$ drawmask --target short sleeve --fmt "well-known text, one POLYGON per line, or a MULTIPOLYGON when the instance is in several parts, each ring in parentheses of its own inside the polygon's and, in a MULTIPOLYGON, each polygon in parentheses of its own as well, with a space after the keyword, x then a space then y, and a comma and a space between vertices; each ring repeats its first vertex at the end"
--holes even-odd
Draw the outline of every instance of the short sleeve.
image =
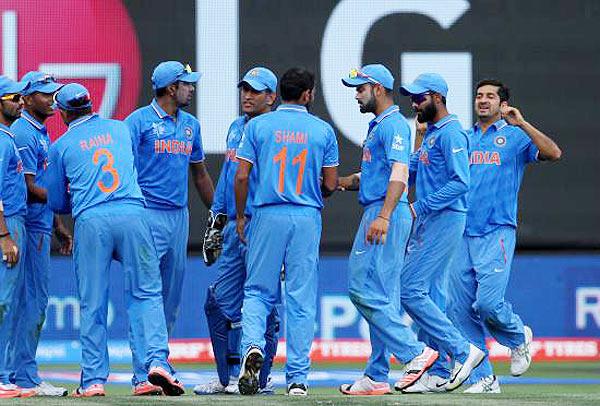
POLYGON ((410 131, 407 125, 383 125, 379 131, 379 135, 384 146, 387 161, 390 165, 395 162, 402 163, 408 165, 410 157, 410 131))
POLYGON ((24 171, 27 174, 37 175, 37 170, 38 162, 37 162, 39 143, 35 135, 29 132, 21 131, 15 132, 15 142, 23 163, 24 171))
POLYGON ((327 142, 324 157, 323 163, 323 167, 335 167, 339 165, 339 155, 337 139, 334 131, 331 126, 327 126, 327 142))
POLYGON ((257 152, 255 135, 256 133, 255 126, 255 120, 250 121, 242 135, 239 147, 237 151, 236 157, 254 164, 256 163, 257 152))
POLYGON ((190 160, 191 163, 196 163, 201 162, 205 160, 205 156, 203 148, 201 133, 201 128, 199 122, 196 121, 192 131, 194 131, 193 138, 192 150, 190 160))

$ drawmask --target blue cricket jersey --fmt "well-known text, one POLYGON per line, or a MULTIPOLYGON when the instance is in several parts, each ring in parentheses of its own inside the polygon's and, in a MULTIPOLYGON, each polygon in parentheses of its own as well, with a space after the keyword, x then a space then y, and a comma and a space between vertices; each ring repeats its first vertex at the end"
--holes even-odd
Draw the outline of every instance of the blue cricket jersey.
POLYGON ((256 172, 257 182, 253 206, 258 207, 269 205, 288 204, 308 206, 320 209, 323 207, 320 178, 323 167, 333 167, 338 165, 338 148, 334 130, 328 123, 309 113, 304 106, 288 104, 278 106, 276 111, 264 114, 251 120, 248 124, 236 157, 252 163, 256 172))
POLYGON ((189 164, 204 161, 201 136, 200 125, 197 118, 179 108, 176 117, 169 116, 158 104, 155 98, 150 105, 138 109, 129 115, 125 120, 131 131, 134 148, 136 166, 139 176, 138 181, 144 195, 148 207, 159 209, 171 209, 187 207, 188 201, 188 182, 189 164))
MULTIPOLYGON (((219 213, 226 214, 230 219, 234 219, 236 215, 236 206, 234 188, 235 175, 239 164, 239 160, 236 156, 244 131, 246 125, 249 121, 249 117, 245 115, 238 118, 230 125, 227 136, 226 142, 227 148, 223 165, 215 191, 214 200, 211 209, 214 213, 219 213)), ((255 170, 252 170, 250 175, 249 186, 246 209, 246 215, 251 216, 252 212, 252 205, 256 181, 255 170)))
POLYGON ((21 158, 14 140, 14 136, 8 127, 0 123, 0 201, 2 202, 4 210, 3 215, 7 217, 15 215, 25 215, 27 210, 27 193, 24 175, 23 164, 21 158))
POLYGON ((431 212, 447 209, 459 212, 467 212, 467 206, 466 196, 469 186, 469 173, 468 140, 466 133, 462 128, 456 115, 448 115, 437 122, 428 126, 421 146, 411 158, 411 172, 416 175, 416 194, 417 200, 413 206, 417 216, 425 215, 431 212))
POLYGON ((131 137, 128 127, 121 121, 105 119, 94 114, 82 117, 70 123, 67 132, 50 147, 47 175, 48 179, 48 204, 54 212, 65 213, 72 211, 73 218, 77 218, 85 210, 111 202, 143 205, 144 199, 137 181, 137 174, 134 164, 131 137))
POLYGON ((466 227, 466 234, 470 236, 480 236, 486 234, 500 226, 517 226, 517 210, 518 194, 526 164, 537 161, 538 155, 538 149, 524 131, 515 126, 509 125, 502 118, 490 126, 483 135, 477 124, 467 132, 470 146, 470 188, 468 194, 468 208, 466 227))
MULTIPOLYGON (((394 162, 404 163, 408 166, 411 146, 410 129, 406 120, 399 110, 399 106, 391 106, 369 123, 369 130, 363 146, 361 169, 361 177, 359 191, 359 201, 361 205, 365 206, 378 201, 383 201, 386 195, 392 166, 394 162)), ((407 193, 404 193, 399 201, 407 202, 407 193)))
MULTIPOLYGON (((47 189, 46 178, 45 173, 47 168, 50 139, 46 127, 23 109, 22 116, 11 125, 11 130, 15 136, 15 142, 23 162, 24 174, 29 174, 34 176, 34 183, 40 187, 47 189)), ((33 232, 51 234, 53 223, 53 213, 46 203, 28 203, 25 224, 28 231, 33 232)))

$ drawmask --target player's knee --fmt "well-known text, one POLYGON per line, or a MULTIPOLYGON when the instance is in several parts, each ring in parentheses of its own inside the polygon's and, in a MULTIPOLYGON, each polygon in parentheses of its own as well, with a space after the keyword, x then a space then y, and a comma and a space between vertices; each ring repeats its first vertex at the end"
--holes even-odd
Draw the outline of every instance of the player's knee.
POLYGON ((479 314, 481 319, 483 320, 492 322, 496 319, 503 304, 496 301, 484 300, 478 300, 474 306, 474 308, 479 314))

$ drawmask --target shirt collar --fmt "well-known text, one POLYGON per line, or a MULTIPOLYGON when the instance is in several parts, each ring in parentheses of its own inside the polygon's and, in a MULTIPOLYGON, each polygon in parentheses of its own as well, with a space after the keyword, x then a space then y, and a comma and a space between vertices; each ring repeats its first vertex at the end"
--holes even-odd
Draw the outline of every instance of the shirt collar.
POLYGON ((76 126, 81 124, 93 118, 97 117, 97 114, 95 113, 91 113, 93 114, 86 115, 75 120, 68 124, 68 130, 70 130, 76 126))
POLYGON ((448 115, 441 119, 437 122, 433 124, 429 125, 436 128, 437 129, 439 129, 443 127, 449 123, 454 121, 458 121, 458 117, 456 115, 452 114, 448 114, 448 115))
POLYGON ((163 119, 169 115, 161 108, 156 99, 153 99, 151 103, 151 106, 159 118, 163 119))
POLYGON ((291 104, 281 104, 281 105, 277 107, 277 111, 291 111, 307 113, 308 111, 305 106, 301 105, 291 104))
MULTIPOLYGON (((507 126, 509 124, 503 119, 499 119, 490 126, 490 127, 494 127, 496 131, 498 131, 503 128, 507 126)), ((474 129, 476 129, 480 131, 480 127, 479 122, 478 122, 474 124, 474 129)))
POLYGON ((14 135, 11 132, 9 127, 2 123, 0 123, 0 132, 3 132, 10 136, 10 137, 14 139, 14 135))
POLYGON ((377 124, 390 115, 396 112, 399 112, 399 107, 396 105, 392 105, 385 110, 377 116, 371 121, 371 123, 375 123, 377 124))
POLYGON ((41 131, 46 131, 46 126, 45 128, 44 124, 40 123, 31 115, 25 110, 23 110, 21 114, 21 117, 28 122, 38 130, 41 131))

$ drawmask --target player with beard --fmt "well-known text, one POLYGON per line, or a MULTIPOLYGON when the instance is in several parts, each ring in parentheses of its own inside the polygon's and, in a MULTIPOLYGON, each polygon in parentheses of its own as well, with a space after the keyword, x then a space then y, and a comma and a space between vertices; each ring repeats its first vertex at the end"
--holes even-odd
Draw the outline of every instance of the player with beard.
POLYGON ((466 197, 469 185, 468 139, 456 116, 449 113, 446 107, 447 84, 439 74, 427 73, 418 76, 412 84, 402 86, 400 90, 402 94, 410 96, 418 121, 429 123, 421 146, 413 155, 410 162, 411 182, 416 182, 416 200, 410 207, 415 219, 401 276, 401 304, 417 325, 419 339, 440 352, 440 357, 428 372, 421 377, 413 386, 402 388, 402 379, 399 386, 405 392, 424 392, 423 387, 432 387, 435 391, 454 390, 469 376, 471 372, 483 359, 485 354, 474 345, 469 343, 447 317, 445 311, 445 293, 444 286, 447 269, 453 258, 464 230, 466 218, 466 197), (455 366, 450 374, 448 355, 453 360, 455 366))
MULTIPOLYGON (((194 394, 205 395, 224 393, 238 393, 238 378, 240 367, 241 312, 246 274, 246 245, 242 244, 236 232, 234 182, 235 174, 239 164, 236 153, 244 131, 251 120, 270 111, 276 99, 277 77, 268 68, 256 67, 249 70, 238 84, 243 115, 239 117, 231 124, 226 139, 227 151, 215 193, 214 201, 209 214, 208 226, 205 234, 203 251, 205 263, 209 266, 216 261, 217 273, 215 282, 208 288, 206 301, 204 307, 219 379, 194 387, 194 394)), ((259 389, 262 394, 274 394, 274 389, 269 377, 273 359, 277 351, 279 319, 275 306, 267 321, 265 353, 265 360, 260 373, 259 389)), ((256 182, 256 170, 251 175, 246 213, 247 218, 246 231, 248 233, 252 215, 252 204, 256 182)))
MULTIPOLYGON (((182 109, 191 103, 195 90, 195 85, 201 75, 175 60, 159 63, 152 74, 152 85, 156 96, 149 105, 134 111, 125 121, 131 132, 139 185, 145 198, 150 226, 160 261, 165 317, 170 336, 174 327, 180 304, 187 258, 187 245, 189 234, 188 190, 188 173, 191 168, 193 182, 205 206, 210 209, 214 191, 213 184, 205 166, 199 120, 182 109)), ((133 381, 133 395, 152 395, 160 393, 160 388, 148 384, 143 360, 144 348, 137 348, 133 353, 134 376, 133 381)))
POLYGON ((24 276, 25 267, 23 258, 26 254, 26 240, 25 217, 27 209, 27 194, 22 161, 9 126, 20 117, 23 106, 21 94, 26 88, 28 84, 23 82, 17 83, 5 76, 0 76, 0 253, 2 257, 0 263, 0 398, 12 398, 26 395, 30 396, 34 393, 28 393, 10 381, 11 368, 8 357, 10 348, 15 346, 17 313, 21 309, 17 308, 16 291, 24 276))
MULTIPOLYGON (((561 151, 554 141, 525 120, 519 110, 509 105, 509 89, 501 82, 494 80, 483 80, 476 85, 475 110, 479 121, 467 132, 470 142, 470 185, 465 233, 450 271, 448 285, 448 314, 458 328, 482 350, 486 352, 484 326, 499 343, 511 349, 511 375, 518 376, 526 372, 531 362, 530 345, 533 334, 504 298, 509 279, 516 238, 518 190, 527 164, 540 161, 555 161, 561 158, 561 151)), ((487 357, 469 378, 474 384, 464 393, 500 393, 500 387, 487 357)))
POLYGON ((48 288, 50 257, 50 247, 53 225, 55 234, 60 244, 59 252, 65 255, 70 255, 72 248, 72 237, 62 224, 58 215, 54 216, 47 204, 47 193, 46 176, 48 149, 51 141, 44 123, 55 113, 53 106, 53 95, 62 85, 56 82, 53 77, 42 72, 32 71, 23 76, 21 80, 29 84, 28 88, 23 92, 24 108, 20 118, 10 127, 15 136, 15 141, 22 157, 28 193, 28 205, 25 225, 27 232, 27 253, 24 258, 25 264, 25 275, 23 287, 20 291, 20 300, 19 307, 25 309, 24 314, 19 320, 17 330, 17 345, 11 353, 15 384, 31 391, 37 396, 63 396, 67 394, 67 388, 54 386, 40 379, 35 358, 41 330, 45 320, 48 301, 48 288))
POLYGON ((417 341, 413 332, 402 322, 400 306, 400 276, 406 247, 412 224, 412 218, 407 199, 408 169, 411 144, 409 126, 393 100, 394 79, 390 71, 381 64, 374 64, 351 70, 348 78, 341 79, 345 86, 356 88, 356 98, 361 113, 372 113, 376 116, 370 123, 363 146, 361 172, 339 179, 340 190, 359 190, 359 203, 365 208, 356 236, 349 259, 349 290, 350 298, 368 324, 372 351, 363 377, 350 384, 342 384, 339 391, 348 395, 381 395, 391 392, 388 380, 390 351, 412 373, 406 375, 404 387, 408 387, 422 375, 437 359, 439 353, 417 341))

